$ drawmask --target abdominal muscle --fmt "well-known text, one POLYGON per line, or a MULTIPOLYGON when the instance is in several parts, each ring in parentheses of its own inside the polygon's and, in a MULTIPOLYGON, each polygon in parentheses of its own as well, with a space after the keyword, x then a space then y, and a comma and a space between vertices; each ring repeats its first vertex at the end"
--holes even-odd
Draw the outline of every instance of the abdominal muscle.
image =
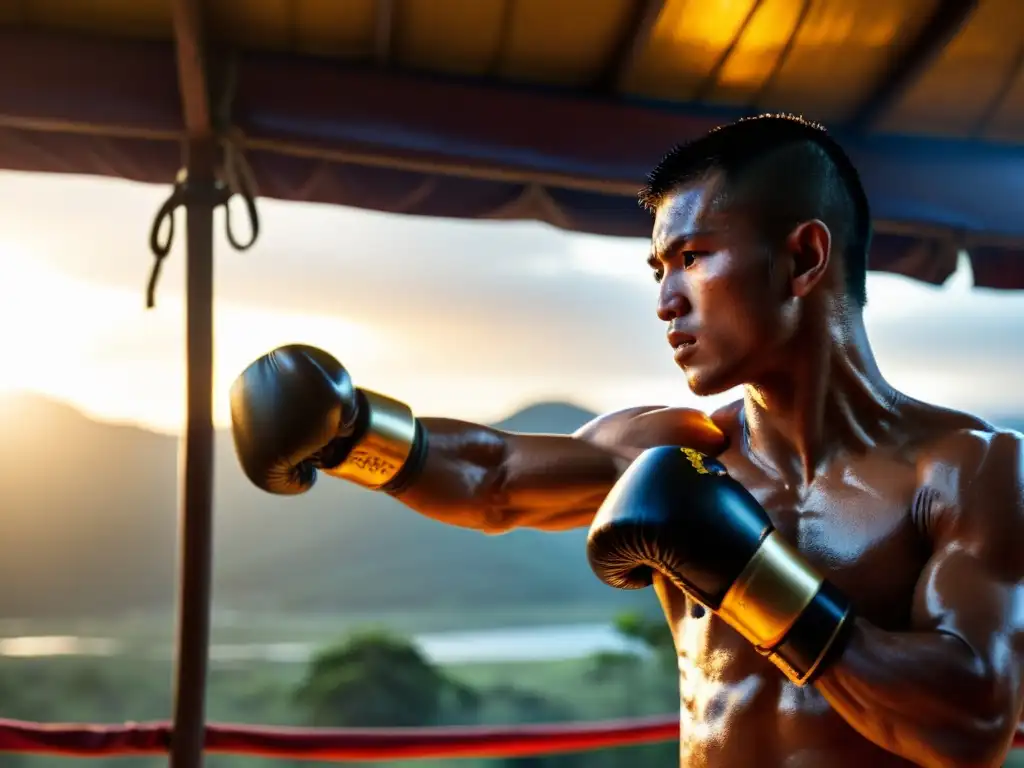
POLYGON ((738 633, 708 612, 693 611, 695 604, 670 584, 657 577, 654 586, 671 627, 678 656, 680 699, 680 764, 686 768, 810 767, 851 768, 868 764, 873 768, 912 765, 866 740, 833 711, 825 699, 812 687, 800 688, 788 682, 771 662, 757 653, 738 633))

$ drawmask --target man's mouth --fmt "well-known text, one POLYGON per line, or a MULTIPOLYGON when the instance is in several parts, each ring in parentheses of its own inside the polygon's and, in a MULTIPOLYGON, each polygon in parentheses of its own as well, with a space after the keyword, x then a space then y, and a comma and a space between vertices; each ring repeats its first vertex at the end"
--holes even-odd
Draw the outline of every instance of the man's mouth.
POLYGON ((696 337, 677 330, 670 330, 667 335, 668 341, 671 347, 676 350, 683 349, 693 345, 696 341, 696 337))

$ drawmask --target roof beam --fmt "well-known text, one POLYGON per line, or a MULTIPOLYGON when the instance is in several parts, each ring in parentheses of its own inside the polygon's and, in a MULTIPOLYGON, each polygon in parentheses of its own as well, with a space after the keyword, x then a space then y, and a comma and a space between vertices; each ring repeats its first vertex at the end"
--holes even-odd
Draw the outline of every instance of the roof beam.
POLYGON ((394 33, 396 5, 395 0, 376 0, 376 6, 374 36, 374 59, 379 66, 387 66, 391 57, 394 33))
POLYGON ((976 123, 970 135, 976 137, 984 137, 989 128, 1012 91, 1016 82, 1024 73, 1024 45, 1019 45, 1013 59, 997 92, 976 123))
POLYGON ((625 81, 648 44, 655 25, 668 0, 635 0, 635 9, 629 21, 624 27, 622 34, 617 42, 612 54, 593 84, 595 90, 603 92, 617 92, 621 90, 625 81))
POLYGON ((172 14, 175 39, 178 75, 183 117, 187 134, 190 139, 209 139, 213 134, 213 126, 209 85, 209 76, 205 54, 203 18, 199 0, 172 0, 172 14))
POLYGON ((934 12, 922 28, 919 34, 893 60, 877 86, 856 110, 849 122, 850 126, 859 131, 867 131, 891 108, 896 104, 909 88, 940 54, 961 29, 979 4, 979 0, 940 0, 934 12))

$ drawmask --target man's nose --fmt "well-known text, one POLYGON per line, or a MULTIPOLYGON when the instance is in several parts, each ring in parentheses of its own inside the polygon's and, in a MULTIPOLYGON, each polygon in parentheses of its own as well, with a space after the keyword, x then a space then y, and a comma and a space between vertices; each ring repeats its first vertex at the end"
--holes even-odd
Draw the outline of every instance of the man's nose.
POLYGON ((686 315, 689 311, 690 307, 688 302, 684 296, 677 290, 675 290, 663 282, 659 297, 657 308, 657 314, 660 320, 664 322, 669 322, 675 319, 686 315))

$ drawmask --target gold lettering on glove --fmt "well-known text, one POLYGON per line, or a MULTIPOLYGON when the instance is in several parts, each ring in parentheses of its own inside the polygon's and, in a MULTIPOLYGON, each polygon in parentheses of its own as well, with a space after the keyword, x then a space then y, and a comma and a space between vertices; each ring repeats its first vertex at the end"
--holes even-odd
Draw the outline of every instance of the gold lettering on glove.
POLYGON ((325 472, 373 490, 383 487, 399 473, 411 454, 416 434, 416 421, 410 408, 406 404, 377 393, 363 389, 362 393, 369 411, 367 430, 342 463, 325 472))
POLYGON ((706 456, 696 450, 684 447, 680 449, 697 472, 701 474, 707 474, 724 475, 725 472, 717 469, 713 470, 709 470, 705 463, 706 456))

